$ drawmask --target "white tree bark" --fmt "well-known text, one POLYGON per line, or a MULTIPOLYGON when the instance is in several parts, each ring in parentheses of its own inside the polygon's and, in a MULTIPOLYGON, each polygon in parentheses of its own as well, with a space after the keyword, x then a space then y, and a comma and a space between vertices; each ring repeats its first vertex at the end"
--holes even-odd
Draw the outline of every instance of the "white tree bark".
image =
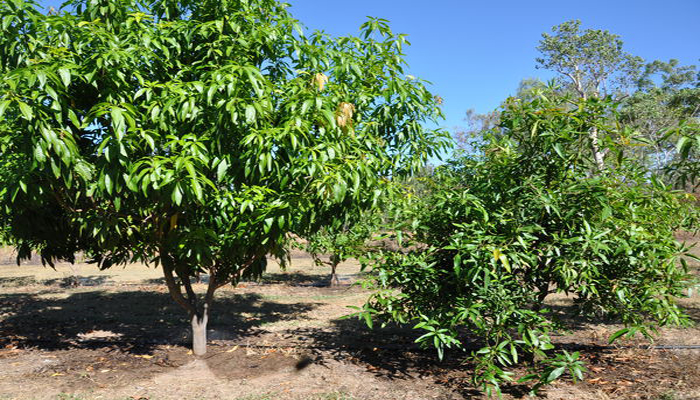
POLYGON ((209 308, 207 303, 205 304, 201 315, 193 315, 191 320, 192 330, 192 347, 194 355, 198 357, 205 355, 207 350, 207 328, 209 308))

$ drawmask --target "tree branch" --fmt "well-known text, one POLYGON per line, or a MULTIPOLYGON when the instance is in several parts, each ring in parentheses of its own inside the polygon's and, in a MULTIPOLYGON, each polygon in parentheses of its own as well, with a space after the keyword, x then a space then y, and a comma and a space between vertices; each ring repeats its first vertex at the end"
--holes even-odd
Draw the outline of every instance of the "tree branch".
POLYGON ((181 286, 175 281, 173 273, 174 269, 172 263, 167 253, 161 249, 160 252, 160 258, 164 274, 164 277, 170 294, 174 301, 186 310, 191 315, 196 314, 196 310, 192 304, 182 295, 181 286))

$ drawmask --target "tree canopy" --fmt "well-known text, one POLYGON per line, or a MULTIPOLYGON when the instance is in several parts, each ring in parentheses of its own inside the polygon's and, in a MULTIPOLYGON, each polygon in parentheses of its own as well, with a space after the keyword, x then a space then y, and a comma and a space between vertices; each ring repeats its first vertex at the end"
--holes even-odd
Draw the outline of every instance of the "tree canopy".
POLYGON ((445 132, 423 127, 441 117, 439 105, 422 81, 404 73, 403 47, 409 44, 405 35, 394 34, 384 20, 371 19, 361 27, 361 36, 333 38, 321 32, 307 34, 287 10, 287 5, 273 0, 159 0, 147 3, 136 0, 69 0, 61 10, 43 14, 32 0, 12 0, 0 3, 3 32, 0 41, 0 213, 20 258, 27 258, 34 248, 49 265, 56 260, 71 260, 81 250, 102 268, 134 261, 161 264, 172 297, 189 312, 195 329, 206 325, 207 310, 217 286, 262 274, 268 254, 285 259, 285 243, 290 233, 305 234, 337 220, 343 220, 347 209, 375 207, 389 178, 411 172, 448 144, 445 132), (203 302, 191 288, 190 277, 201 272, 209 273, 209 288, 203 302))
POLYGON ((565 84, 581 97, 615 95, 633 85, 639 77, 643 63, 643 59, 623 51, 623 43, 619 36, 604 30, 597 30, 591 29, 581 30, 581 22, 577 20, 571 20, 563 23, 552 28, 552 35, 544 33, 538 47, 541 56, 536 59, 538 67, 552 70, 560 74, 561 82, 565 84))

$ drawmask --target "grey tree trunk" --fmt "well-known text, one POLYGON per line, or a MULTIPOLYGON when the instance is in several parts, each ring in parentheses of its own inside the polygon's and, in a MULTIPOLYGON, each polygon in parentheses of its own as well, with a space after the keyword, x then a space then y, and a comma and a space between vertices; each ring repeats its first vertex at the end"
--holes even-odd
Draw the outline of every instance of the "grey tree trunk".
POLYGON ((598 171, 603 171, 605 166, 604 163, 604 155, 600 148, 599 138, 598 133, 598 128, 594 126, 589 132, 589 136, 594 157, 594 158, 598 171))
POLYGON ((332 272, 330 278, 330 286, 333 287, 338 286, 340 285, 338 276, 336 272, 336 266, 333 266, 332 272))
POLYGON ((340 262, 340 258, 336 255, 332 255, 330 258, 331 271, 330 282, 330 286, 332 287, 339 286, 339 279, 336 271, 338 266, 340 262))
POLYGON ((196 314, 191 317, 192 335, 192 347, 194 355, 199 357, 205 355, 207 350, 207 330, 208 314, 209 312, 207 303, 205 304, 202 312, 198 315, 196 314))

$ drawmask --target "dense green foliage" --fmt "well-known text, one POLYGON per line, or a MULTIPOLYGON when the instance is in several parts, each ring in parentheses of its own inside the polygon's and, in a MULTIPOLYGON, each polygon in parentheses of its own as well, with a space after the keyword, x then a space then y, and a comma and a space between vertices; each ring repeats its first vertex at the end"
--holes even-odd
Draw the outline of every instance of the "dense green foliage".
POLYGON ((551 353, 550 334, 567 327, 562 316, 572 312, 590 316, 616 318, 628 327, 615 335, 651 334, 656 326, 688 322, 675 300, 690 281, 682 255, 686 249, 674 239, 674 231, 684 223, 692 208, 684 195, 673 192, 622 152, 621 135, 614 123, 608 125, 615 106, 607 100, 595 99, 571 101, 561 97, 541 97, 529 102, 510 98, 502 110, 497 134, 486 138, 482 156, 457 158, 436 171, 432 188, 406 215, 414 223, 407 229, 420 245, 412 251, 384 253, 375 267, 378 291, 361 313, 363 317, 373 316, 403 322, 413 321, 425 333, 417 341, 437 348, 441 355, 445 348, 479 346, 471 355, 475 366, 474 381, 490 390, 498 390, 500 383, 513 378, 507 368, 525 358, 539 361, 525 380, 536 379, 535 389, 567 372, 579 380, 583 368, 575 353, 551 353), (595 125, 607 152, 618 155, 616 163, 604 171, 597 171, 591 149, 589 132, 595 125), (564 293, 574 298, 574 310, 557 310, 546 307, 544 300, 552 293, 564 293))
POLYGON ((693 192, 697 193, 697 189, 700 184, 700 120, 694 119, 695 120, 684 121, 675 128, 668 131, 666 139, 669 137, 677 138, 676 148, 677 154, 670 163, 663 165, 665 171, 677 185, 693 192))
POLYGON ((360 37, 332 38, 322 33, 304 34, 283 4, 273 0, 158 0, 147 4, 134 0, 70 0, 61 11, 43 15, 31 0, 12 0, 0 3, 3 34, 0 38, 0 152, 3 164, 0 179, 0 213, 22 258, 37 249, 45 262, 72 258, 76 251, 83 251, 103 268, 134 261, 161 263, 173 298, 193 316, 201 319, 216 287, 262 273, 268 253, 283 259, 289 233, 303 235, 345 217, 346 210, 372 208, 383 193, 386 177, 409 173, 446 146, 446 134, 422 126, 441 117, 438 103, 419 79, 405 74, 402 48, 408 44, 405 36, 392 33, 385 21, 372 19, 362 26, 360 37), (190 277, 204 271, 211 276, 204 309, 190 286, 190 277))

